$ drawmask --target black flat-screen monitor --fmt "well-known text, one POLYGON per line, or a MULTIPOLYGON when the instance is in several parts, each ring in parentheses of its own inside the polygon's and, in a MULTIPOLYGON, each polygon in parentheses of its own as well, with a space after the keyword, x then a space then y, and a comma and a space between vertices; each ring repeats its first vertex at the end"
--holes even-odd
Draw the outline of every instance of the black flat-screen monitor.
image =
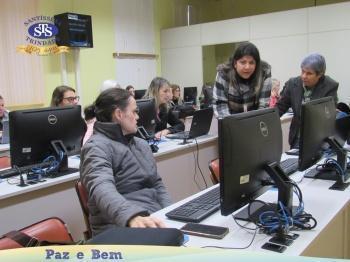
MULTIPOLYGON (((279 191, 278 198, 287 208, 292 209, 292 188, 288 178, 279 167, 280 160, 282 152, 282 132, 280 118, 275 108, 247 112, 228 116, 219 120, 219 148, 220 170, 220 188, 221 210, 222 215, 228 215, 255 199, 269 189, 271 184, 265 183, 271 177, 274 181, 279 191)), ((262 210, 252 210, 251 211, 252 216, 248 216, 248 212, 245 210, 235 216, 237 219, 250 220, 254 221, 262 210)))
POLYGON ((330 187, 330 189, 339 190, 343 190, 350 184, 345 182, 350 176, 347 166, 347 152, 338 141, 335 136, 336 118, 336 110, 335 103, 332 97, 327 97, 310 101, 301 105, 301 125, 299 151, 299 170, 303 171, 313 166, 323 155, 325 149, 330 149, 336 153, 336 162, 330 159, 325 166, 312 169, 303 176, 303 177, 337 181, 336 183, 330 187))
POLYGON ((299 170, 304 171, 312 166, 322 157, 326 144, 326 138, 333 136, 335 133, 336 110, 335 103, 332 97, 323 98, 314 100, 302 104, 301 111, 301 126, 300 130, 299 153, 299 170))
POLYGON ((197 101, 197 87, 184 87, 184 102, 192 105, 196 105, 197 101))
POLYGON ((135 99, 142 99, 144 96, 147 90, 146 89, 142 89, 140 90, 135 90, 135 99))
POLYGON ((138 132, 137 134, 138 136, 147 140, 153 137, 155 133, 156 123, 156 108, 154 99, 142 99, 140 100, 136 100, 137 105, 139 118, 137 122, 138 128, 138 132))
POLYGON ((55 147, 60 151, 66 151, 64 155, 70 155, 79 154, 83 137, 86 131, 86 125, 81 115, 81 106, 67 106, 65 107, 58 107, 34 109, 13 111, 9 113, 10 135, 10 147, 11 165, 21 167, 40 163, 49 156, 56 155, 55 147))

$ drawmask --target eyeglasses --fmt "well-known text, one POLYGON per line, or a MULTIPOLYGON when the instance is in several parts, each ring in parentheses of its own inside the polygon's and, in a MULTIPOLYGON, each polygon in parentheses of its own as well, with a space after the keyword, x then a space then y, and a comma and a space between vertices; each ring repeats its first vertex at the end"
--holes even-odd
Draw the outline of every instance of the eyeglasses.
POLYGON ((66 100, 70 102, 71 103, 73 103, 75 101, 79 101, 80 97, 78 96, 74 96, 76 97, 67 97, 62 99, 65 100, 66 100))

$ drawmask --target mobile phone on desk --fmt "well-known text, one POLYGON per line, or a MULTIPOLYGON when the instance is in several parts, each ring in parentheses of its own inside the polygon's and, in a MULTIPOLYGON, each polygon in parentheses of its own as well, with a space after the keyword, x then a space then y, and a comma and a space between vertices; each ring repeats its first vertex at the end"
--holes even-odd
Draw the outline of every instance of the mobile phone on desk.
POLYGON ((284 246, 277 244, 269 242, 268 242, 264 244, 263 245, 261 248, 272 251, 280 253, 282 253, 286 250, 286 246, 284 246))
POLYGON ((183 233, 187 234, 192 235, 203 237, 218 239, 221 239, 225 237, 229 231, 230 230, 226 227, 215 226, 202 224, 192 223, 187 223, 181 228, 180 229, 183 233))

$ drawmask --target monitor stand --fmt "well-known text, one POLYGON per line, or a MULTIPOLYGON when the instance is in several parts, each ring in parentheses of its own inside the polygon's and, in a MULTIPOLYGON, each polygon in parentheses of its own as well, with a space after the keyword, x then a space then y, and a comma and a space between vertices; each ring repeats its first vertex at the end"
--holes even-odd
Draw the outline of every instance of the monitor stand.
POLYGON ((78 172, 80 170, 76 168, 69 168, 68 165, 68 159, 67 154, 68 156, 67 150, 65 146, 62 141, 63 140, 54 140, 50 142, 52 146, 53 147, 56 159, 60 159, 61 153, 62 151, 63 153, 63 157, 58 168, 57 172, 53 172, 53 173, 48 176, 52 178, 53 178, 62 176, 78 172))
MULTIPOLYGON (((293 204, 293 189, 292 180, 285 174, 281 168, 278 163, 274 162, 265 166, 265 169, 274 182, 278 190, 278 201, 277 203, 281 202, 286 208, 290 214, 295 214, 297 207, 293 207, 292 202, 293 204)), ((278 204, 273 204, 269 203, 266 205, 258 201, 256 201, 249 206, 250 210, 247 207, 235 215, 234 216, 236 219, 241 220, 255 222, 259 222, 259 217, 262 212, 269 211, 278 212, 279 208, 278 204)))
POLYGON ((189 141, 188 139, 190 138, 186 136, 184 137, 182 142, 178 143, 178 145, 185 145, 193 142, 192 141, 192 140, 189 141))
POLYGON ((306 178, 310 178, 336 181, 336 183, 332 185, 329 189, 334 190, 344 191, 350 184, 345 182, 350 176, 350 171, 347 166, 347 152, 337 141, 334 137, 330 137, 325 140, 330 146, 332 150, 334 150, 337 156, 336 159, 337 162, 344 172, 344 176, 338 173, 334 170, 326 170, 328 169, 320 170, 315 169, 317 168, 312 169, 303 176, 306 178))

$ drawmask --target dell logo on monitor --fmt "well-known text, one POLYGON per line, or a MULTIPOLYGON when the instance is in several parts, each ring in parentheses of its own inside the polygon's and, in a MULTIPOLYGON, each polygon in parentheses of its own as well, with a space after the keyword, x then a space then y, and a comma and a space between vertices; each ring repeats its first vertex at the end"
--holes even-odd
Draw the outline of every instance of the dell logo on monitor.
POLYGON ((53 125, 57 123, 57 117, 54 115, 50 114, 48 117, 48 120, 49 124, 53 125))
POLYGON ((326 104, 325 109, 325 115, 326 119, 332 118, 331 117, 331 115, 330 110, 326 104))
POLYGON ((268 128, 266 124, 266 123, 261 121, 260 124, 259 122, 261 134, 265 137, 269 136, 268 135, 268 128))

